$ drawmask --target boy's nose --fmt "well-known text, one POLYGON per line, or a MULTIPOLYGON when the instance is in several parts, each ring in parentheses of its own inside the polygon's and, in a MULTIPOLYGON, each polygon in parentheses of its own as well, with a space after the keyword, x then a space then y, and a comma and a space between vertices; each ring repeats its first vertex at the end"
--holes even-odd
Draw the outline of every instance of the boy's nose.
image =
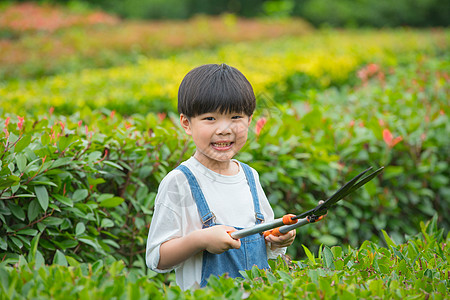
POLYGON ((219 123, 216 129, 216 134, 231 134, 232 130, 232 122, 226 122, 224 121, 219 123))

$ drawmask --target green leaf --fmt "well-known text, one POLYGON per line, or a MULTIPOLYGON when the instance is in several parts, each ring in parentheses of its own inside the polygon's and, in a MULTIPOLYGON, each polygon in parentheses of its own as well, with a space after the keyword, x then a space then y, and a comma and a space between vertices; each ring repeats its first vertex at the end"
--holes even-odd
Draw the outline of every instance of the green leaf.
POLYGON ((36 258, 36 254, 39 241, 40 237, 42 233, 41 231, 39 234, 38 234, 32 239, 30 249, 28 255, 28 261, 31 262, 35 260, 36 258))
POLYGON ((57 168, 61 166, 69 164, 72 160, 74 158, 70 157, 63 157, 65 158, 60 158, 54 161, 51 165, 49 169, 52 169, 57 168))
POLYGON ((21 240, 13 236, 10 236, 9 238, 18 248, 22 248, 23 246, 23 244, 21 240))
POLYGON ((88 190, 86 189, 78 189, 73 193, 72 198, 73 202, 77 202, 85 199, 88 195, 88 190))
POLYGON ((57 264, 63 266, 68 266, 68 263, 66 258, 62 252, 58 250, 57 249, 53 260, 53 264, 57 264))
POLYGON ((24 219, 25 221, 25 213, 23 209, 19 206, 13 202, 9 202, 8 205, 9 208, 14 216, 19 219, 23 221, 24 219))
POLYGON ((388 246, 389 249, 389 246, 392 247, 396 248, 397 246, 384 230, 382 228, 382 232, 386 242, 388 246))
POLYGON ((332 252, 335 259, 343 257, 342 256, 342 248, 339 246, 334 246, 331 248, 331 252, 332 252))
POLYGON ((15 158, 17 165, 18 168, 21 173, 23 172, 26 167, 27 161, 27 160, 26 156, 22 154, 18 154, 15 158))
POLYGON ((64 204, 70 207, 73 207, 73 203, 72 199, 71 199, 59 194, 54 194, 53 196, 55 199, 63 204, 64 204))
POLYGON ((40 185, 44 185, 58 187, 58 185, 53 182, 49 181, 32 181, 28 184, 32 185, 36 185, 36 186, 40 185))
POLYGON ((28 207, 27 213, 28 219, 31 222, 38 216, 41 210, 41 207, 38 201, 38 200, 35 199, 31 201, 28 207))
POLYGON ((77 267, 81 265, 80 264, 77 260, 70 256, 66 256, 67 261, 69 265, 73 267, 77 267))
POLYGON ((328 246, 324 246, 323 251, 323 262, 325 267, 330 269, 334 269, 333 259, 333 255, 329 247, 328 246))
POLYGON ((47 210, 49 202, 48 193, 46 187, 42 185, 38 186, 35 186, 35 192, 40 205, 44 212, 47 210))
POLYGON ((59 152, 62 152, 70 145, 74 136, 72 135, 66 135, 68 136, 64 136, 60 137, 60 138, 57 143, 59 152))
POLYGON ((35 229, 25 229, 18 231, 17 234, 26 235, 36 236, 35 235, 39 232, 35 229))
POLYGON ((111 220, 107 218, 103 218, 101 222, 101 227, 105 228, 114 227, 114 222, 111 220))
POLYGON ((84 233, 86 228, 85 229, 85 224, 81 222, 76 225, 75 235, 78 236, 84 233))
POLYGON ((14 151, 16 153, 18 153, 24 150, 30 143, 32 138, 30 134, 26 134, 22 136, 15 146, 14 151))
POLYGON ((103 161, 104 164, 111 166, 120 170, 123 170, 123 167, 113 162, 109 161, 103 161))
POLYGON ((63 223, 63 219, 56 217, 48 217, 43 220, 42 223, 48 226, 57 226, 63 223))
POLYGON ((314 255, 311 252, 306 246, 302 244, 302 246, 310 262, 311 262, 314 266, 316 262, 315 261, 314 255))
POLYGON ((108 199, 107 199, 100 202, 99 205, 99 206, 104 207, 115 207, 121 204, 124 200, 123 198, 119 197, 113 197, 108 199))
POLYGON ((7 248, 7 238, 6 236, 4 237, 0 237, 0 249, 5 250, 6 252, 7 248))

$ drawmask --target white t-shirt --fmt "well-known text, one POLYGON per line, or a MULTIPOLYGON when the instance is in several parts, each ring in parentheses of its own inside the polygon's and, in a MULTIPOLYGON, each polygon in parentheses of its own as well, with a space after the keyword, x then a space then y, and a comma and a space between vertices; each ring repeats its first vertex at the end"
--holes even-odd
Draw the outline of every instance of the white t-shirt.
MULTIPOLYGON (((173 170, 161 181, 155 201, 155 208, 148 236, 146 252, 146 263, 148 267, 157 272, 164 273, 175 269, 177 285, 183 290, 199 287, 201 279, 203 251, 171 269, 161 270, 157 268, 160 256, 160 245, 166 241, 187 235, 191 232, 202 228, 202 223, 186 177, 180 170, 173 170)), ((192 156, 191 158, 181 164, 188 167, 196 178, 210 209, 216 215, 216 224, 221 224, 245 228, 255 225, 255 215, 253 201, 249 186, 244 171, 240 165, 238 174, 230 176, 222 175, 208 169, 192 156)), ((264 216, 266 222, 274 219, 274 214, 260 184, 258 173, 252 169, 255 178, 257 191, 259 199, 261 212, 264 216)), ((267 252, 268 258, 274 258, 286 252, 286 248, 279 248, 272 251, 267 244, 267 252)))

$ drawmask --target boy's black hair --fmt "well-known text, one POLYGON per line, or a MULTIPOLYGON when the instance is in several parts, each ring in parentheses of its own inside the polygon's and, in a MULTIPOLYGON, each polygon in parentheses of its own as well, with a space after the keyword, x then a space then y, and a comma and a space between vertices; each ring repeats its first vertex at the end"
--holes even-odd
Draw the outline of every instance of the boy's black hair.
POLYGON ((185 76, 180 85, 178 93, 178 112, 190 118, 206 113, 214 112, 227 113, 234 112, 243 113, 250 117, 255 109, 256 101, 252 86, 243 74, 235 68, 224 64, 206 64, 193 69, 185 76))

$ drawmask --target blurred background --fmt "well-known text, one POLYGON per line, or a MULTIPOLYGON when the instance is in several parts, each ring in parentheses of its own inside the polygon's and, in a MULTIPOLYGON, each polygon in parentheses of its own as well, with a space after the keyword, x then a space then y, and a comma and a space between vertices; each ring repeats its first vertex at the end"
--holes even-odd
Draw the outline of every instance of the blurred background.
POLYGON ((258 1, 254 0, 80 0, 75 1, 1 1, 0 6, 0 184, 0 247, 3 261, 13 263, 31 250, 44 262, 93 262, 111 255, 144 274, 148 271, 144 261, 145 244, 159 182, 171 170, 193 153, 194 145, 179 127, 176 105, 178 85, 187 71, 200 64, 225 62, 240 69, 253 85, 258 101, 247 145, 236 158, 250 163, 260 174, 261 182, 277 217, 309 210, 356 174, 370 166, 386 166, 382 174, 341 203, 323 222, 301 228, 294 244, 287 253, 297 259, 305 256, 301 243, 316 251, 320 245, 357 247, 367 240, 384 244, 383 229, 399 244, 424 229, 424 223, 434 217, 434 224, 448 232, 450 207, 450 124, 449 120, 450 68, 450 0, 303 0, 258 1))

